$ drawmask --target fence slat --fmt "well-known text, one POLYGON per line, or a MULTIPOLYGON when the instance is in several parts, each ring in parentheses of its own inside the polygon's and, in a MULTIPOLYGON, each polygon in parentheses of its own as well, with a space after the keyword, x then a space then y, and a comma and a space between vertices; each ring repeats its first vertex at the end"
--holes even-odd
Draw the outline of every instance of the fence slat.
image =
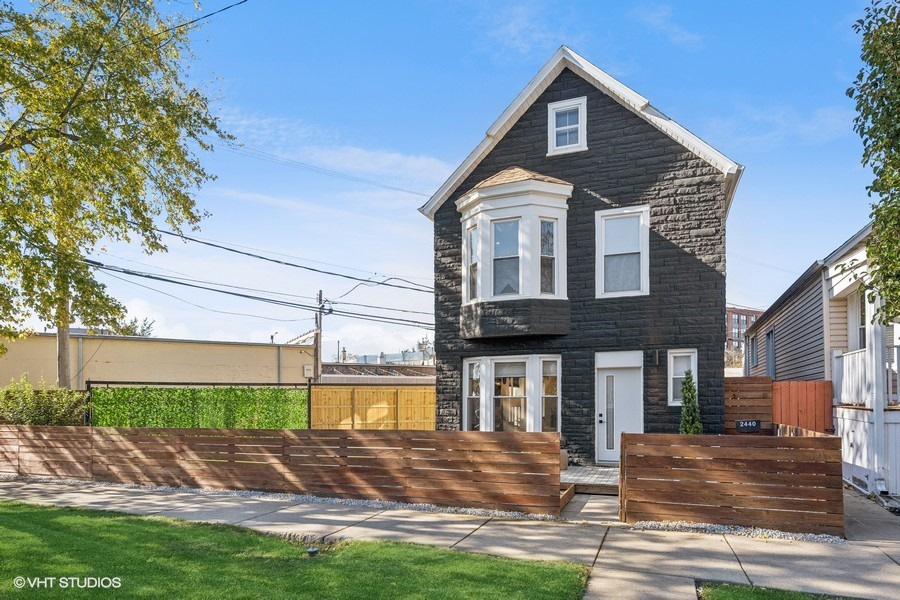
MULTIPOLYGON (((691 436, 664 434, 623 434, 621 442, 622 453, 620 495, 620 514, 623 521, 632 523, 642 520, 684 520, 694 522, 764 527, 792 531, 843 535, 843 495, 841 473, 841 438, 778 424, 776 430, 804 437, 712 436, 691 436)), ((788 386, 788 396, 799 400, 803 395, 790 393, 791 387, 802 391, 801 384, 788 386)))
MULTIPOLYGON (((466 432, 393 430, 250 430, 162 428, 73 428, 4 427, 0 455, 0 472, 8 471, 23 475, 41 475, 138 484, 307 493, 325 496, 413 502, 558 515, 560 509, 559 434, 553 433, 466 432)), ((361 414, 373 424, 371 406, 361 414)), ((385 395, 368 396, 381 403, 385 395)))

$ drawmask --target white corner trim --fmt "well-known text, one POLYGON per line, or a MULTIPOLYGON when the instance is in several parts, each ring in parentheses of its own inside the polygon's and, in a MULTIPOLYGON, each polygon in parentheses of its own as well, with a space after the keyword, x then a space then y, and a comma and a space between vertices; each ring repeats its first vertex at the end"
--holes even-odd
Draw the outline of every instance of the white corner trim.
POLYGON ((600 352, 595 353, 595 369, 624 368, 643 367, 643 350, 637 350, 635 351, 622 351, 600 352))
POLYGON ((738 181, 744 167, 731 160, 685 128, 669 118, 651 105, 649 101, 565 46, 561 46, 552 57, 491 126, 483 140, 425 204, 419 210, 430 219, 464 179, 468 176, 514 124, 518 118, 525 112, 563 69, 567 67, 624 106, 653 125, 665 134, 722 172, 726 177, 726 216, 730 209, 731 201, 738 181))

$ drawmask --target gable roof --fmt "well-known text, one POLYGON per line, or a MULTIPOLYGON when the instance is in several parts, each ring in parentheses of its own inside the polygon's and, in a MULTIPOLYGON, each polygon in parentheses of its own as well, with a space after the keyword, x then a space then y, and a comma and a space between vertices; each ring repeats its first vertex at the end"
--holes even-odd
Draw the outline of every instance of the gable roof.
POLYGON ((732 198, 744 167, 729 159, 692 133, 653 107, 649 101, 565 46, 561 46, 526 87, 489 128, 485 138, 437 191, 419 210, 430 219, 460 184, 496 145, 524 113, 564 69, 568 68, 720 171, 726 176, 726 218, 730 207, 732 198))

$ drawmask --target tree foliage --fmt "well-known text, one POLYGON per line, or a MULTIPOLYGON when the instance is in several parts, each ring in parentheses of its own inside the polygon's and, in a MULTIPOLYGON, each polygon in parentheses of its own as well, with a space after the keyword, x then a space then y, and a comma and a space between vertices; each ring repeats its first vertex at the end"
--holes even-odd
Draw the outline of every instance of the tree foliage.
POLYGON ((864 148, 862 162, 873 169, 874 177, 872 184, 867 187, 869 195, 875 199, 872 206, 873 229, 867 245, 868 267, 866 277, 862 279, 867 295, 873 300, 876 294, 884 300, 884 305, 878 307, 876 318, 885 323, 900 315, 900 21, 900 0, 883 1, 875 0, 865 11, 864 17, 852 25, 855 32, 862 34, 861 58, 864 64, 847 94, 856 101, 857 116, 854 121, 854 129, 861 136, 864 148))
POLYGON ((116 327, 115 332, 119 335, 145 337, 151 337, 155 321, 145 317, 141 322, 135 317, 125 321, 116 327))
POLYGON ((700 409, 696 387, 691 370, 686 370, 681 389, 682 396, 681 415, 681 419, 679 431, 680 434, 702 434, 703 430, 700 418, 700 409))
POLYGON ((204 215, 195 206, 193 193, 212 176, 201 166, 197 153, 212 150, 212 141, 229 139, 209 109, 209 101, 203 90, 188 83, 189 28, 176 26, 182 17, 163 15, 151 0, 35 0, 29 12, 20 12, 7 2, 0 0, 0 233, 0 335, 13 336, 29 315, 59 326, 79 321, 90 327, 117 328, 125 313, 122 305, 110 295, 83 258, 108 240, 139 243, 147 253, 166 249, 154 227, 163 222, 175 230, 196 225, 204 215))

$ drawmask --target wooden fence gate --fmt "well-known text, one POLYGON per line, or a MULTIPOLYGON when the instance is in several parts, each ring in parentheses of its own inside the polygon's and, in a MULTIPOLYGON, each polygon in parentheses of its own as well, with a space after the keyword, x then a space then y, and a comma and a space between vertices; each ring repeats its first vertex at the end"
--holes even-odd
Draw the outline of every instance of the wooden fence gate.
POLYGON ((757 419, 761 421, 762 434, 767 435, 772 434, 773 422, 784 424, 822 433, 834 433, 832 381, 773 381, 767 377, 741 377, 739 378, 725 378, 725 433, 736 434, 735 421, 740 420, 757 419))
POLYGON ((436 426, 436 391, 435 386, 345 385, 313 384, 310 389, 310 429, 434 430, 436 426))

